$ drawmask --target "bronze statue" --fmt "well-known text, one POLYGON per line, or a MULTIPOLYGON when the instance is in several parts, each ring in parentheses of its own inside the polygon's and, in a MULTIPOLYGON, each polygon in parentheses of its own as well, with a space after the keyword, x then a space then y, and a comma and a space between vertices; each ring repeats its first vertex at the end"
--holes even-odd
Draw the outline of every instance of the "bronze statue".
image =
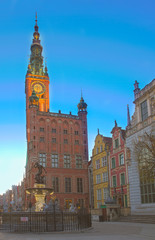
POLYGON ((35 162, 34 167, 33 165, 32 169, 33 167, 38 169, 38 171, 35 176, 35 182, 41 184, 45 183, 44 182, 44 175, 42 175, 43 169, 46 174, 46 171, 44 167, 40 164, 37 162, 35 162))

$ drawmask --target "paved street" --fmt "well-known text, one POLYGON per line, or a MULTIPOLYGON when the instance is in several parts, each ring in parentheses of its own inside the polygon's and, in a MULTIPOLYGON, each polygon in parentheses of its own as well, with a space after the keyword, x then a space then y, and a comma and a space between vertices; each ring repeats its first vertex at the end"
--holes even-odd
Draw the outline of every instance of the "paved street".
POLYGON ((93 222, 93 227, 90 229, 85 231, 73 233, 74 232, 68 233, 61 232, 51 233, 22 233, 24 234, 16 233, 0 233, 0 240, 56 240, 54 239, 61 240, 93 240, 146 240, 154 240, 155 238, 155 225, 151 224, 126 223, 120 223, 116 222, 116 223, 97 222, 93 222))

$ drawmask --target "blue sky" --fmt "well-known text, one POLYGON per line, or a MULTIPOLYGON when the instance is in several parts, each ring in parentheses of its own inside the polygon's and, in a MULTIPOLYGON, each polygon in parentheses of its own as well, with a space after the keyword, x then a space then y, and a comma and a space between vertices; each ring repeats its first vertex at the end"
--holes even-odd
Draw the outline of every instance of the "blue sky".
POLYGON ((128 1, 114 0, 59 0, 55 1, 51 0, 22 0, 6 0, 0 2, 0 44, 1 48, 0 63, 0 82, 1 86, 0 103, 0 110, 1 114, 0 123, 0 153, 0 194, 15 184, 22 180, 26 158, 26 139, 25 92, 24 86, 34 27, 35 21, 35 13, 37 10, 39 30, 41 37, 41 43, 43 47, 43 56, 47 59, 47 63, 50 80, 50 111, 57 112, 60 108, 63 113, 70 113, 77 114, 77 105, 80 99, 81 89, 82 88, 84 98, 88 105, 88 120, 89 148, 90 156, 98 127, 104 136, 111 136, 110 133, 114 125, 115 118, 120 126, 125 129, 127 121, 126 104, 130 104, 130 111, 132 114, 134 110, 133 99, 133 84, 136 79, 140 84, 141 89, 154 78, 155 72, 155 1, 133 0, 128 1))

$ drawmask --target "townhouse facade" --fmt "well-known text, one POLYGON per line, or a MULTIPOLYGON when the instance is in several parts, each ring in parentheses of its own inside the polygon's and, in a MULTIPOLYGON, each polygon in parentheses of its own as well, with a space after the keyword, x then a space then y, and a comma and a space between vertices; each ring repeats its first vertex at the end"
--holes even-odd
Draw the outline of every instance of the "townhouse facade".
POLYGON ((120 205, 121 208, 126 208, 130 206, 129 191, 128 170, 128 168, 126 158, 126 154, 125 141, 126 131, 121 129, 121 127, 118 127, 117 123, 115 120, 115 125, 111 131, 112 135, 112 143, 110 153, 109 170, 110 188, 111 192, 111 196, 114 200, 115 198, 116 203, 120 205))
POLYGON ((103 207, 104 204, 108 197, 108 185, 109 181, 108 170, 108 161, 110 150, 111 142, 112 142, 111 138, 107 137, 102 136, 104 135, 99 134, 99 130, 97 137, 96 135, 94 147, 92 151, 92 156, 93 174, 93 178, 94 198, 94 208, 99 208, 103 207))

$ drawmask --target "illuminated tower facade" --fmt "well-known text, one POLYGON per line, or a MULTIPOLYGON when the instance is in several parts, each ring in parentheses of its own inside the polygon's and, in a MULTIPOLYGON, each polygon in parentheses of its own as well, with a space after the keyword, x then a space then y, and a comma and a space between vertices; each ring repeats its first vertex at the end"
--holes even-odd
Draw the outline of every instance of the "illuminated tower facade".
MULTIPOLYGON (((32 167, 35 161, 45 167, 46 171, 45 181, 46 187, 52 187, 54 190, 54 194, 59 203, 62 208, 68 208, 72 204, 80 207, 84 207, 88 208, 89 204, 88 184, 88 146, 87 123, 87 106, 82 96, 78 105, 78 115, 64 114, 59 109, 58 113, 49 112, 49 79, 47 71, 47 67, 43 67, 42 47, 40 43, 37 20, 34 28, 33 41, 31 48, 30 62, 28 66, 25 85, 26 101, 26 120, 27 124, 26 128, 27 132, 27 152, 26 175, 26 187, 32 187, 34 186, 36 170, 32 167)), ((47 196, 47 203, 49 200, 47 196)))
POLYGON ((25 84, 26 102, 26 112, 27 126, 26 130, 27 134, 27 140, 30 141, 30 126, 29 117, 30 113, 29 108, 29 97, 32 95, 33 89, 39 99, 39 111, 46 112, 50 111, 49 110, 49 77, 47 71, 47 67, 44 68, 43 64, 43 60, 42 51, 43 49, 40 43, 40 38, 39 40, 40 35, 38 31, 37 16, 36 19, 36 23, 34 27, 33 40, 31 47, 30 61, 28 67, 25 84))

